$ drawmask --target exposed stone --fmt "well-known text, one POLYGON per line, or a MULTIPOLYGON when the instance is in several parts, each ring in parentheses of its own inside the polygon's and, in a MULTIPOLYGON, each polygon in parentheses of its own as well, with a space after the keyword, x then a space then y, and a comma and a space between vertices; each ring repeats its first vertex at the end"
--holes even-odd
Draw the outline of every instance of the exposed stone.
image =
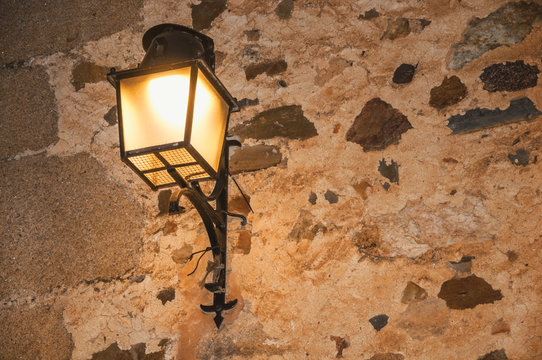
POLYGON ((277 165, 282 161, 282 155, 276 146, 259 144, 261 145, 245 146, 237 150, 230 158, 230 173, 233 174, 244 172, 254 171, 267 168, 277 165))
POLYGON ((450 263, 456 272, 469 273, 471 272, 472 264, 472 260, 476 257, 470 256, 463 256, 458 262, 450 261, 450 263))
POLYGON ((455 70, 460 69, 472 61, 488 51, 504 45, 511 45, 519 43, 531 32, 534 23, 542 20, 542 5, 535 2, 517 1, 519 2, 510 2, 504 5, 484 18, 476 18, 470 22, 461 42, 457 43, 452 46, 453 51, 448 68, 455 70))
POLYGON ((118 277, 135 267, 138 262, 142 228, 145 222, 142 208, 134 198, 133 194, 112 181, 108 174, 98 162, 87 154, 82 153, 74 156, 62 157, 29 156, 16 161, 0 162, 0 173, 3 180, 0 184, 0 200, 3 215, 0 219, 0 257, 4 259, 0 263, 0 298, 12 295, 22 295, 28 292, 42 294, 54 287, 71 287, 83 281, 104 280, 118 277))
POLYGON ((398 144, 402 134, 412 128, 412 127, 406 116, 401 113, 390 105, 379 98, 374 98, 366 103, 359 115, 356 118, 353 124, 346 134, 346 140, 352 142, 359 144, 363 147, 363 151, 382 150, 393 144, 398 144))
POLYGON ((170 201, 172 191, 168 189, 164 190, 159 191, 158 196, 158 207, 159 211, 158 215, 164 215, 169 213, 170 201))
POLYGON ((311 191, 311 193, 310 193, 308 201, 313 205, 315 205, 317 201, 317 194, 311 191))
POLYGON ((467 88, 456 75, 449 77, 445 77, 440 86, 435 87, 431 89, 430 94, 430 99, 429 104, 433 107, 439 109, 455 104, 459 102, 466 97, 467 93, 467 88))
POLYGON ((282 0, 277 6, 275 9, 275 13, 280 19, 285 20, 291 18, 294 8, 294 0, 282 0))
POLYGON ((234 127, 230 132, 234 135, 238 135, 243 139, 247 138, 260 139, 268 139, 276 137, 283 137, 293 139, 304 140, 318 135, 314 124, 305 117, 301 106, 297 105, 288 105, 264 111, 258 114, 251 120, 234 127))
POLYGON ((86 61, 82 61, 75 66, 72 71, 72 84, 77 91, 85 87, 85 84, 90 83, 94 83, 106 80, 106 76, 109 71, 109 68, 97 65, 93 63, 86 61))
POLYGON ((163 234, 166 235, 174 234, 177 230, 178 226, 176 222, 169 220, 167 220, 164 226, 163 230, 163 234))
POLYGON ((415 72, 416 66, 409 64, 401 64, 395 71, 393 75, 392 81, 395 83, 399 84, 403 84, 410 83, 412 80, 415 72))
POLYGON ((374 355, 368 360, 404 360, 405 358, 402 354, 396 353, 378 353, 374 355))
POLYGON ((288 236, 289 240, 298 242, 303 239, 312 240, 315 238, 318 233, 326 233, 328 229, 325 225, 320 222, 315 224, 313 215, 309 212, 305 210, 301 210, 297 220, 293 227, 288 236))
POLYGON ((192 25, 194 29, 199 31, 204 30, 210 28, 213 21, 221 14, 226 10, 227 6, 227 0, 202 0, 199 4, 195 5, 191 5, 192 9, 191 15, 192 19, 192 25))
POLYGON ((374 8, 371 9, 366 11, 365 10, 364 14, 360 14, 358 17, 358 19, 363 20, 370 20, 376 18, 380 16, 380 13, 374 8))
POLYGON ((49 85, 47 75, 42 67, 30 67, 32 68, 9 69, 0 69, 0 118, 0 133, 5 135, 0 137, 0 160, 28 149, 35 151, 46 147, 58 141, 57 131, 57 112, 54 94, 49 85))
POLYGON ((255 106, 259 104, 259 100, 258 98, 252 99, 244 98, 240 100, 239 99, 238 103, 241 109, 247 107, 251 106, 255 106))
POLYGON ((343 358, 343 350, 349 347, 349 345, 348 341, 344 338, 337 336, 330 335, 330 340, 335 342, 336 349, 337 353, 335 357, 338 358, 343 358))
POLYGON ((425 29, 425 28, 431 24, 431 21, 426 19, 420 18, 422 19, 409 19, 410 28, 412 33, 418 33, 425 29))
POLYGON ((491 333, 493 335, 503 333, 510 333, 511 330, 509 324, 505 321, 502 319, 497 320, 492 326, 491 333))
POLYGON ((117 107, 116 105, 112 107, 111 108, 104 116, 104 120, 111 126, 112 126, 118 123, 117 116, 117 107))
POLYGON ((268 76, 273 76, 285 72, 287 69, 287 65, 286 61, 282 60, 260 62, 262 63, 252 64, 248 65, 245 69, 245 74, 247 81, 255 78, 259 75, 264 73, 268 76))
POLYGON ((518 258, 519 257, 517 253, 515 251, 511 250, 507 251, 506 254, 509 262, 515 262, 518 258))
POLYGON ((500 290, 494 290, 491 285, 487 283, 484 279, 480 278, 475 275, 472 275, 465 278, 455 278, 444 282, 441 287, 438 297, 445 300, 448 307, 452 309, 469 309, 478 306, 476 305, 493 303, 503 297, 500 290))
POLYGON ((246 200, 244 196, 240 195, 230 197, 228 204, 228 208, 230 212, 243 214, 243 215, 247 216, 251 210, 249 205, 250 203, 251 197, 245 194, 246 198, 246 200), (248 200, 248 205, 247 203, 248 200))
POLYGON ((394 40, 398 38, 405 37, 410 34, 411 31, 409 21, 407 18, 401 18, 392 19, 388 19, 387 27, 380 40, 388 39, 389 40, 394 40))
POLYGON ((244 31, 244 33, 246 36, 248 41, 258 41, 260 38, 260 32, 258 29, 254 29, 252 30, 248 30, 244 31))
POLYGON ((164 304, 165 306, 166 302, 171 301, 175 299, 175 289, 174 289, 170 287, 160 291, 157 295, 157 297, 162 303, 163 306, 164 304))
POLYGON ((436 336, 444 334, 449 324, 449 311, 444 303, 440 300, 432 298, 429 298, 423 301, 412 302, 408 305, 407 309, 402 313, 398 323, 399 327, 404 328, 413 339, 420 340, 430 336, 436 336))
POLYGON ((336 123, 333 128, 333 133, 336 134, 338 133, 341 127, 341 124, 340 123, 336 123))
POLYGON ((252 236, 250 231, 246 230, 241 230, 235 243, 234 244, 234 252, 239 253, 241 253, 245 255, 249 254, 251 250, 251 238, 252 236))
POLYGON ((454 115, 448 119, 448 127, 453 130, 451 134, 459 134, 516 122, 525 121, 530 121, 542 114, 535 106, 531 100, 525 97, 511 100, 509 107, 504 110, 496 109, 492 110, 483 108, 477 108, 472 110, 468 110, 464 115, 454 115))
POLYGON ((171 256, 172 260, 176 263, 179 264, 184 264, 189 260, 192 253, 193 253, 193 249, 192 245, 187 244, 183 244, 183 245, 180 249, 176 249, 172 251, 171 256))
POLYGON ((375 316, 370 319, 369 320, 369 321, 376 331, 379 331, 387 325, 389 317, 388 316, 384 314, 380 314, 380 315, 375 316))
POLYGON ((539 70, 536 65, 525 64, 523 60, 519 60, 515 62, 507 62, 503 64, 495 64, 485 68, 480 76, 480 78, 484 84, 483 88, 489 92, 504 91, 516 91, 528 88, 535 87, 537 84, 539 70))
POLYGON ((516 154, 508 154, 508 158, 512 163, 513 164, 517 166, 525 166, 529 164, 529 154, 525 149, 521 148, 516 151, 516 154))
POLYGON ((317 76, 315 78, 315 84, 319 86, 323 86, 334 77, 343 73, 344 69, 353 65, 351 61, 335 56, 330 59, 328 63, 323 65, 316 68, 317 72, 317 76))
POLYGON ((382 176, 386 177, 390 182, 395 182, 393 183, 399 184, 399 165, 395 162, 392 159, 390 165, 387 165, 386 161, 387 160, 383 159, 379 161, 379 165, 378 170, 382 176))
POLYGON ((286 82, 283 80, 279 80, 278 83, 278 85, 284 88, 288 86, 286 82))
POLYGON ((59 305, 51 306, 37 305, 39 306, 32 306, 2 307, 0 314, 0 358, 5 359, 40 359, 61 360, 70 359, 74 345, 70 335, 64 326, 62 313, 62 309, 59 305))
POLYGON ((406 286, 403 292, 403 296, 402 297, 401 302, 405 304, 409 303, 413 301, 425 300, 427 297, 427 291, 418 285, 411 281, 409 281, 406 286))
POLYGON ((503 348, 499 350, 495 350, 483 356, 478 358, 478 360, 508 360, 508 358, 503 348))
POLYGON ((375 262, 378 262, 383 254, 380 246, 381 244, 380 233, 379 229, 377 225, 371 223, 363 222, 361 225, 361 230, 357 233, 355 235, 353 239, 356 247, 361 256, 360 261, 366 257, 375 262))
POLYGON ((129 350, 121 350, 116 342, 104 350, 96 353, 92 356, 91 360, 159 360, 165 360, 165 349, 157 352, 146 354, 146 344, 142 343, 133 345, 129 350))
POLYGON ((367 191, 368 188, 372 188, 372 186, 369 182, 365 181, 360 181, 362 182, 356 183, 352 185, 355 191, 365 200, 368 198, 367 191))
POLYGON ((325 194, 324 193, 324 197, 330 204, 334 204, 338 202, 339 198, 337 194, 330 190, 327 190, 325 194))
POLYGON ((141 18, 143 0, 123 0, 106 2, 97 0, 58 0, 53 3, 32 2, 23 4, 18 1, 3 1, 0 16, 0 28, 10 30, 4 32, 0 40, 0 63, 7 63, 28 58, 37 55, 43 55, 71 49, 92 40, 97 40, 103 37, 120 31, 126 28, 128 24, 137 24, 141 18))
POLYGON ((382 187, 385 188, 383 189, 387 191, 391 188, 391 184, 387 182, 384 182, 382 185, 382 187))

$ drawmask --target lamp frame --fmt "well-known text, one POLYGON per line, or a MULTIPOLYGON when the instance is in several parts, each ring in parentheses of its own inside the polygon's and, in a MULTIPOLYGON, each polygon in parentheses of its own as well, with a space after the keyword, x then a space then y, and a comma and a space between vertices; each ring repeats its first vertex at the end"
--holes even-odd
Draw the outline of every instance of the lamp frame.
POLYGON ((210 180, 217 180, 217 173, 190 143, 192 128, 196 87, 197 83, 198 70, 202 73, 228 105, 229 109, 228 115, 226 121, 226 130, 228 129, 230 114, 239 111, 239 105, 222 83, 216 76, 213 71, 203 59, 193 59, 178 62, 150 67, 141 67, 117 72, 113 67, 107 75, 107 79, 116 89, 118 119, 119 133, 119 141, 121 156, 121 160, 125 163, 134 171, 154 190, 166 187, 174 186, 175 182, 159 185, 155 185, 143 175, 148 172, 164 170, 168 171, 169 169, 198 164, 209 174, 209 177, 203 178, 198 178, 199 181, 210 180), (190 69, 190 83, 186 122, 185 123, 184 139, 176 142, 127 151, 125 150, 124 139, 121 95, 120 86, 120 81, 127 78, 149 75, 189 67, 190 69), (154 154, 157 158, 161 160, 166 166, 162 168, 149 170, 141 170, 134 166, 128 159, 133 156, 149 154, 154 154), (161 151, 174 150, 180 148, 185 148, 196 161, 188 164, 176 165, 169 164, 160 154, 161 151))

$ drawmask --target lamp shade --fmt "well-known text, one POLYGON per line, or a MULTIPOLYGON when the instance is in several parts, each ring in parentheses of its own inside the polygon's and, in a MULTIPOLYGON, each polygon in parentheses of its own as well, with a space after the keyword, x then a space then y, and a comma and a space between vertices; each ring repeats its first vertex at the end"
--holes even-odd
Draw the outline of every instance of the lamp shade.
POLYGON ((112 71, 108 76, 109 81, 116 87, 117 99, 121 158, 154 189, 173 185, 177 183, 169 172, 172 168, 187 182, 215 179, 219 169, 230 112, 238 109, 236 101, 228 92, 205 62, 198 59, 171 64, 116 72, 112 71))

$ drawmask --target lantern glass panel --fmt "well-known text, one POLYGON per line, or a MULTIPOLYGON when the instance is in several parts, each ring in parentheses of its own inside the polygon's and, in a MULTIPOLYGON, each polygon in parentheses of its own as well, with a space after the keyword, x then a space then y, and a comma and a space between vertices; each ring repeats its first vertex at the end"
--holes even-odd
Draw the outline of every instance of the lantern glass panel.
POLYGON ((187 67, 158 73, 125 78, 120 80, 120 91, 121 101, 124 150, 129 151, 178 142, 183 141, 184 137, 190 85, 190 67, 187 67))
POLYGON ((192 128, 191 138, 190 143, 195 149, 216 172, 219 166, 225 135, 229 112, 229 106, 206 77, 202 71, 198 69, 192 128))

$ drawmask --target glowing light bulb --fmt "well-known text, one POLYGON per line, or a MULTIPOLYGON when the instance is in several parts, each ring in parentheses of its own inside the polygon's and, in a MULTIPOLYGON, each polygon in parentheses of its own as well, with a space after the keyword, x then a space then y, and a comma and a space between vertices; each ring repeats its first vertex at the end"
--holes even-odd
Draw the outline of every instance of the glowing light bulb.
POLYGON ((169 75, 150 80, 148 84, 148 94, 155 111, 163 121, 171 125, 184 127, 186 119, 186 112, 188 99, 190 79, 189 76, 175 75, 169 75))

